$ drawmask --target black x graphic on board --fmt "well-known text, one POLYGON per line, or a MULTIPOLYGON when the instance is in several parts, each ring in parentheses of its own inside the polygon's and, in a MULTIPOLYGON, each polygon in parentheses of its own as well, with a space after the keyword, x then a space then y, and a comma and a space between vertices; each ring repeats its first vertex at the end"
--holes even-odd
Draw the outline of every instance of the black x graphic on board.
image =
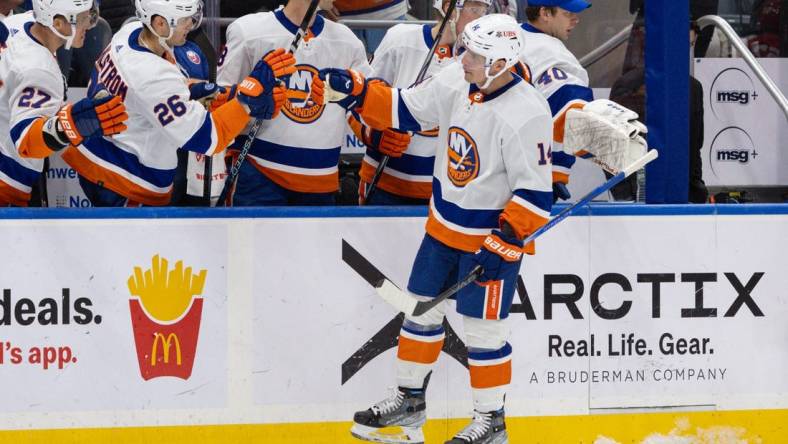
MULTIPOLYGON (((343 385, 368 363, 386 351, 397 346, 399 333, 404 319, 404 313, 399 313, 367 341, 342 364, 342 381, 343 385)), ((346 241, 342 239, 342 259, 368 283, 378 282, 386 276, 346 241)), ((445 330, 445 339, 442 350, 467 368, 467 348, 448 322, 448 320, 444 319, 443 326, 445 330)))

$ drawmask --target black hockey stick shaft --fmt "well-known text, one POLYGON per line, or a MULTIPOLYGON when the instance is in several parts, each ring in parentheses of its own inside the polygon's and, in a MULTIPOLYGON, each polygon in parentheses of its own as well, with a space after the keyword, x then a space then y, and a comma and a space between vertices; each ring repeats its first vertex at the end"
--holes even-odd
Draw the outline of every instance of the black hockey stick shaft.
POLYGON ((209 207, 211 206, 212 176, 212 156, 206 155, 204 157, 205 163, 204 167, 203 188, 203 205, 209 207))
MULTIPOLYGON (((578 209, 588 204, 595 198, 620 183, 629 176, 649 163, 658 157, 658 151, 652 150, 631 165, 614 176, 593 190, 576 202, 563 210, 544 225, 530 235, 524 240, 523 245, 526 245, 557 225, 572 214, 578 209)), ((430 301, 419 301, 414 309, 413 316, 419 316, 425 313, 469 284, 477 279, 483 272, 482 267, 477 265, 470 273, 457 283, 430 301)))
POLYGON ((48 190, 48 182, 47 178, 50 167, 50 162, 48 157, 44 159, 42 173, 39 177, 39 186, 40 204, 42 208, 49 207, 48 190))
MULTIPOLYGON (((228 192, 237 178, 238 173, 247 156, 253 142, 256 138, 263 124, 264 119, 256 119, 241 150, 237 159, 232 166, 230 172, 227 177, 224 186, 217 202, 217 205, 224 205, 228 192)), ((289 48, 289 52, 294 54, 303 39, 306 35, 309 26, 317 11, 319 0, 312 0, 289 48)))
MULTIPOLYGON (((447 25, 456 8, 456 1, 452 0, 449 5, 440 25, 439 29, 432 46, 424 61, 415 81, 414 85, 423 81, 434 57, 435 52, 438 46, 447 25)), ((370 183, 366 189, 365 195, 362 204, 366 205, 375 191, 382 174, 391 157, 385 154, 381 159, 372 178, 370 183)))

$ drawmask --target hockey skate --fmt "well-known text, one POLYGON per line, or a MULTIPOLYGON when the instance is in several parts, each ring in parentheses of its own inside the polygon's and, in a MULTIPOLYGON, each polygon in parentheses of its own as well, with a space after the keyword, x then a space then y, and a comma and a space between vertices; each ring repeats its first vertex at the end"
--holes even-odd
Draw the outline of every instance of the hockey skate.
POLYGON ((395 444, 403 444, 407 443, 420 444, 424 443, 422 427, 426 421, 426 412, 425 391, 421 389, 409 389, 400 387, 392 390, 392 395, 388 398, 363 411, 356 412, 354 416, 354 424, 351 430, 351 434, 358 439, 375 442, 395 444))
POLYGON ((470 424, 444 444, 509 444, 504 418, 504 410, 502 409, 497 411, 485 413, 474 411, 474 416, 470 424))

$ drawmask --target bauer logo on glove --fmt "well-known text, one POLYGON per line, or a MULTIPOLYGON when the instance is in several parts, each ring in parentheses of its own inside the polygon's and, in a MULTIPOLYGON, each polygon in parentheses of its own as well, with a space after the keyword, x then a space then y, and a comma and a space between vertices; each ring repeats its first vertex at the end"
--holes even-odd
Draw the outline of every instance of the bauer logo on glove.
POLYGON ((522 255, 521 249, 512 246, 502 241, 497 236, 491 235, 486 237, 484 241, 485 248, 498 254, 499 256, 508 261, 517 261, 521 259, 522 255))

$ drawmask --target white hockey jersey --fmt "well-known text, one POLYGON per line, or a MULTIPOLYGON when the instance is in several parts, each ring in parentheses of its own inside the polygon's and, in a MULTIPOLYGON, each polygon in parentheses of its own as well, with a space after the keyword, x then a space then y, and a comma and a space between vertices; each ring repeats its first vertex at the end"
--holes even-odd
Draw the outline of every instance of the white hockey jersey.
POLYGON ((41 131, 45 121, 56 113, 63 105, 66 92, 66 86, 55 56, 32 36, 30 29, 34 23, 32 12, 7 17, 3 22, 9 29, 9 37, 5 48, 0 55, 0 131, 0 205, 26 206, 29 201, 32 187, 41 175, 44 163, 42 159, 21 157, 20 152, 31 152, 46 146, 41 131))
MULTIPOLYGON (((289 190, 306 193, 329 193, 338 190, 338 165, 341 146, 346 129, 345 110, 334 104, 317 105, 310 98, 312 77, 321 69, 332 67, 356 69, 366 75, 371 71, 362 42, 345 26, 329 21, 317 16, 306 38, 295 53, 297 71, 287 79, 288 99, 282 109, 282 114, 275 119, 265 122, 250 150, 248 160, 272 181, 289 190)), ((226 46, 220 59, 217 81, 221 86, 239 83, 266 53, 280 47, 289 48, 298 27, 285 16, 283 9, 274 12, 256 13, 239 18, 228 27, 226 46)))
POLYGON ((408 10, 408 4, 407 0, 335 0, 334 5, 341 13, 342 18, 352 19, 379 20, 390 20, 397 19, 407 14, 408 10))
MULTIPOLYGON (((365 121, 376 128, 391 127, 414 131, 439 127, 439 148, 436 153, 432 196, 426 229, 428 234, 450 247, 469 252, 477 251, 487 234, 499 227, 502 219, 508 222, 521 239, 547 222, 552 205, 551 165, 546 155, 550 145, 552 123, 548 103, 532 86, 516 75, 508 84, 487 96, 465 81, 462 65, 457 63, 444 69, 434 77, 413 88, 402 90, 377 87, 368 89, 364 105, 360 112, 365 121)), ((528 245, 526 251, 533 252, 533 245, 528 245)))
MULTIPOLYGON (((394 87, 401 88, 408 88, 414 83, 424 60, 434 44, 430 25, 399 24, 389 29, 375 53, 372 63, 373 77, 384 79, 394 87)), ((410 145, 402 157, 390 159, 378 183, 379 188, 393 194, 420 199, 429 199, 431 195, 433 167, 437 143, 438 130, 434 130, 413 133, 410 145)), ((427 77, 434 75, 442 69, 455 62, 451 46, 439 46, 427 72, 427 77)), ((382 156, 377 150, 367 149, 360 171, 360 178, 369 184, 382 156)))
POLYGON ((224 149, 249 121, 249 117, 239 104, 231 102, 210 114, 199 102, 189 100, 190 94, 185 76, 173 61, 155 54, 138 42, 143 24, 134 22, 124 26, 113 37, 109 45, 99 57, 92 75, 88 94, 92 95, 101 87, 123 98, 129 118, 126 132, 110 137, 89 139, 79 146, 67 148, 62 157, 80 174, 91 181, 126 197, 131 201, 147 205, 166 205, 170 201, 177 160, 177 148, 209 155, 224 149))
POLYGON ((564 129, 566 112, 570 109, 583 106, 587 102, 593 101, 593 92, 589 87, 588 75, 575 56, 567 49, 562 41, 546 34, 527 23, 522 23, 522 28, 525 34, 525 43, 521 61, 530 67, 536 89, 548 100, 554 120, 552 155, 554 181, 567 183, 571 168, 576 159, 569 153, 563 152, 564 129))

